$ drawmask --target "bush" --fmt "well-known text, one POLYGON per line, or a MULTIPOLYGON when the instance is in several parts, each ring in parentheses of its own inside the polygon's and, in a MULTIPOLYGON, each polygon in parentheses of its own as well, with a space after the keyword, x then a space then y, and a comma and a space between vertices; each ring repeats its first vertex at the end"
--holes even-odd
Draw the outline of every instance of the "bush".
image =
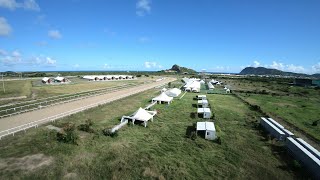
POLYGON ((76 144, 76 145, 78 144, 77 141, 79 139, 78 135, 75 131, 75 125, 70 123, 66 124, 65 124, 61 131, 57 133, 57 140, 60 142, 68 143, 72 144, 76 144))
POLYGON ((313 122, 312 125, 313 126, 317 126, 319 121, 320 121, 320 120, 317 120, 313 122))
POLYGON ((118 131, 112 132, 111 129, 105 129, 104 128, 103 133, 105 136, 116 137, 118 136, 118 131))
POLYGON ((137 75, 135 76, 137 77, 141 77, 143 75, 139 74, 137 75))
POLYGON ((86 120, 85 124, 81 124, 78 126, 78 130, 85 131, 86 132, 93 133, 94 131, 91 126, 93 125, 93 121, 92 123, 91 119, 87 119, 89 120, 86 120))

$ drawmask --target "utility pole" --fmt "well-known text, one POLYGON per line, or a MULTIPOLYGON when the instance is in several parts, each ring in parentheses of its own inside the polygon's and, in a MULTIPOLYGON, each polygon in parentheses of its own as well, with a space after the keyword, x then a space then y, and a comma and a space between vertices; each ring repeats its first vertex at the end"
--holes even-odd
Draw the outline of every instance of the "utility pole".
POLYGON ((4 82, 3 75, 2 73, 2 77, 3 87, 3 91, 5 94, 5 89, 4 82))

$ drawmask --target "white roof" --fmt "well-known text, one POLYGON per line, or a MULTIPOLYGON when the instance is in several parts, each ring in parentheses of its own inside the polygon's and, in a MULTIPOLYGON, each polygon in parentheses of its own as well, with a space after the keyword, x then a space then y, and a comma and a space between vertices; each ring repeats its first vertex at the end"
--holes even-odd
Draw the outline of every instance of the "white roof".
POLYGON ((132 118, 142 121, 147 121, 149 120, 154 116, 152 115, 148 112, 140 107, 132 116, 132 118))
POLYGON ((206 95, 197 95, 198 98, 202 98, 207 96, 206 95))
POLYGON ((215 128, 215 126, 213 122, 197 122, 197 130, 205 130, 212 131, 216 131, 215 128))
POLYGON ((61 81, 65 79, 66 78, 62 77, 59 76, 54 79, 60 81, 61 81))
POLYGON ((206 100, 198 100, 198 104, 208 104, 208 101, 206 100))
POLYGON ((164 91, 163 92, 168 90, 165 88, 164 88, 160 91, 164 91))
POLYGON ((180 95, 181 94, 181 90, 177 88, 172 88, 174 89, 171 89, 167 91, 166 92, 167 95, 171 97, 176 97, 180 95))
POLYGON ((96 78, 94 76, 86 75, 88 76, 83 76, 84 79, 87 79, 92 80, 96 78))
POLYGON ((197 112, 200 113, 202 113, 211 112, 210 108, 198 108, 197 112))
POLYGON ((167 96, 164 92, 162 93, 158 96, 152 99, 154 101, 161 101, 168 102, 172 101, 173 97, 171 97, 167 96))
POLYGON ((43 79, 42 77, 42 81, 48 81, 50 79, 48 77, 44 77, 43 79))

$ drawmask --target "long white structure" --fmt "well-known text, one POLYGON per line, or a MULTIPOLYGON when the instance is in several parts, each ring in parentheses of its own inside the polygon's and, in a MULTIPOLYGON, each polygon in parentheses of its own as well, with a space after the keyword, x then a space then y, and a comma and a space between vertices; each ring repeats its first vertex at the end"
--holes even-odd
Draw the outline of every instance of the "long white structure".
POLYGON ((184 90, 190 92, 200 92, 201 84, 199 79, 190 79, 184 78, 183 80, 186 84, 184 86, 184 90))
POLYGON ((216 131, 215 126, 213 122, 197 122, 197 125, 196 130, 198 134, 198 131, 205 131, 205 139, 212 140, 214 140, 216 137, 216 131))
POLYGON ((275 120, 271 118, 268 118, 269 121, 273 124, 280 129, 284 129, 284 127, 275 120))
POLYGON ((207 83, 209 90, 212 90, 216 87, 213 86, 211 82, 209 82, 207 83))
POLYGON ((128 79, 133 79, 135 78, 131 75, 88 75, 84 76, 81 78, 86 79, 90 81, 95 81, 110 80, 128 79))
POLYGON ((300 138, 296 138, 297 143, 298 142, 310 152, 319 159, 320 159, 320 152, 312 146, 302 139, 300 138))
POLYGON ((260 124, 274 137, 280 141, 284 141, 286 137, 286 134, 281 130, 273 124, 270 121, 263 117, 261 117, 260 124))
POLYGON ((316 179, 320 179, 320 160, 310 152, 304 147, 300 144, 293 138, 291 137, 287 137, 286 142, 286 146, 291 154, 292 154, 294 158, 301 162, 314 176, 316 179))

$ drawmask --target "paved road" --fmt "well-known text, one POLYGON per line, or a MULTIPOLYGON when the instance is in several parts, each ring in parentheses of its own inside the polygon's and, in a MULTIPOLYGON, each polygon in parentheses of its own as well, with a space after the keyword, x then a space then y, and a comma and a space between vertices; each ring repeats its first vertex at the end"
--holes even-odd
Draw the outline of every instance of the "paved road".
POLYGON ((117 97, 122 96, 129 96, 138 93, 142 91, 148 90, 158 86, 166 84, 177 79, 173 78, 167 78, 161 81, 148 83, 126 89, 122 89, 117 91, 102 95, 92 97, 85 99, 69 102, 70 103, 61 104, 50 107, 21 114, 5 118, 0 119, 0 131, 2 131, 22 125, 28 123, 46 118, 52 116, 56 115, 80 108, 86 106, 100 102, 108 100, 108 99, 113 100, 117 99, 117 97))

